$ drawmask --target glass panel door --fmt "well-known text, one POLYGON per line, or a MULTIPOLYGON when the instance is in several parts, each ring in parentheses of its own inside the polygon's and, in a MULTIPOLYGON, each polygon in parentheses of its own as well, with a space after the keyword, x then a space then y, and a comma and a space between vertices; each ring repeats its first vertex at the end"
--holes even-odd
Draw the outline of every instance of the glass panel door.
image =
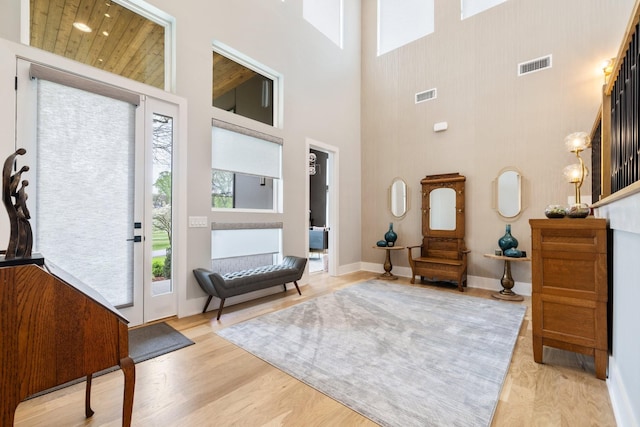
POLYGON ((131 307, 134 302, 134 270, 135 150, 135 107, 128 103, 44 80, 38 80, 37 169, 36 229, 34 245, 46 258, 98 291, 116 307, 131 307))
POLYGON ((34 238, 34 251, 98 291, 127 317, 131 326, 174 315, 177 311, 177 298, 171 268, 173 230, 172 188, 173 155, 178 133, 178 105, 144 96, 139 106, 120 100, 39 78, 29 78, 30 62, 19 60, 17 66, 19 83, 17 97, 17 146, 28 150, 22 161, 30 167, 28 192, 34 238))
POLYGON ((144 151, 139 124, 143 123, 140 108, 130 103, 43 79, 28 79, 29 63, 18 61, 19 88, 17 113, 19 120, 17 145, 27 149, 25 160, 30 167, 29 201, 34 239, 34 251, 41 253, 47 261, 53 263, 98 291, 127 317, 133 325, 142 323, 143 200, 144 188, 144 151))

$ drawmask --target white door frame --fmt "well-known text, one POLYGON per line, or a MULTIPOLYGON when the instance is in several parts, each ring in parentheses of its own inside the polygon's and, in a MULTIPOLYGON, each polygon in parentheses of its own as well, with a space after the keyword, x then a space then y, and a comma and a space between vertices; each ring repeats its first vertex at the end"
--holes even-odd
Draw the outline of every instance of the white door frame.
MULTIPOLYGON (((171 117, 173 121, 172 134, 172 148, 171 175, 173 184, 175 177, 176 161, 173 155, 178 145, 180 124, 178 106, 156 98, 146 97, 144 104, 144 116, 145 140, 144 144, 146 152, 145 165, 145 199, 144 230, 145 240, 144 244, 145 252, 144 258, 143 301, 143 319, 144 323, 172 316, 177 314, 177 290, 172 267, 171 291, 165 294, 159 295, 153 295, 152 268, 153 250, 152 246, 153 222, 153 203, 152 188, 154 184, 152 175, 153 167, 153 114, 159 114, 171 117)), ((176 194, 175 188, 172 188, 171 218, 172 228, 172 244, 176 228, 174 221, 177 208, 173 198, 176 194)), ((172 259, 173 257, 173 245, 172 247, 172 259)))
MULTIPOLYGON (((330 276, 338 276, 339 246, 339 208, 338 203, 339 185, 339 148, 307 137, 306 140, 306 160, 311 149, 313 149, 324 152, 328 154, 327 168, 328 182, 328 188, 327 201, 329 205, 327 223, 329 224, 328 243, 329 270, 328 272, 330 276)), ((310 202, 310 187, 309 180, 307 177, 305 188, 305 215, 307 215, 305 222, 305 246, 307 253, 309 246, 309 235, 308 231, 310 202)), ((305 174, 308 176, 308 162, 304 162, 305 174)))
MULTIPOLYGON (((178 114, 176 118, 178 122, 177 139, 174 143, 174 151, 173 186, 174 190, 173 201, 175 205, 173 212, 173 229, 172 274, 177 303, 177 313, 179 317, 190 314, 186 291, 186 285, 188 281, 186 255, 187 205, 186 189, 187 153, 186 147, 187 135, 187 104, 184 98, 142 84, 47 52, 0 39, 0 56, 3 60, 3 64, 0 68, 0 76, 5 81, 12 79, 16 72, 16 58, 39 63, 110 84, 153 97, 178 107, 178 114)), ((2 116, 11 125, 0 128, 0 133, 3 137, 0 143, 0 151, 9 154, 15 152, 18 131, 13 123, 20 127, 23 120, 30 121, 30 117, 19 117, 15 106, 19 95, 13 90, 4 91, 6 85, 0 89, 0 94, 7 94, 6 99, 11 101, 1 106, 0 111, 10 113, 2 116)), ((134 317, 126 315, 130 322, 128 326, 135 326, 144 323, 142 315, 134 317)), ((2 226, 0 233, 8 235, 8 227, 2 226)))
MULTIPOLYGON (((18 117, 16 132, 16 146, 28 149, 24 158, 25 163, 32 166, 32 171, 36 171, 37 159, 36 143, 37 137, 37 97, 36 84, 30 79, 29 71, 31 64, 39 62, 18 57, 16 65, 16 74, 18 78, 16 113, 18 117)), ((135 163, 134 191, 132 222, 140 222, 144 224, 144 200, 141 196, 145 193, 144 164, 145 155, 144 132, 145 123, 144 110, 144 102, 139 106, 135 108, 135 123, 134 138, 135 150, 134 159, 135 163)), ((143 315, 144 299, 143 293, 144 267, 144 242, 137 243, 131 242, 133 248, 131 261, 133 268, 132 287, 133 294, 130 306, 121 307, 119 311, 134 325, 143 323, 144 319, 143 315)), ((38 207, 33 204, 37 198, 38 185, 34 185, 29 188, 30 197, 33 201, 30 210, 35 213, 38 207)), ((142 236, 142 230, 130 229, 129 237, 142 236)), ((32 225, 34 236, 34 244, 39 224, 32 219, 32 225)), ((86 251, 94 250, 94 248, 81 248, 86 251)), ((68 271, 72 276, 74 271, 68 271)), ((32 215, 33 219, 38 215, 32 215)))

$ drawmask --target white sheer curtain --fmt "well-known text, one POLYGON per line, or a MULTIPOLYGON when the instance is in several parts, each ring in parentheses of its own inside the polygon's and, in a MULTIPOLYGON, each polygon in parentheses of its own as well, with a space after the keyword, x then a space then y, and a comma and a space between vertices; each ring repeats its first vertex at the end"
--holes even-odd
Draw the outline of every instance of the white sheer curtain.
POLYGON ((49 260, 98 291, 117 307, 133 304, 133 241, 128 241, 133 235, 134 165, 135 161, 134 142, 135 106, 130 103, 41 79, 37 83, 37 128, 36 209, 34 247, 49 260))

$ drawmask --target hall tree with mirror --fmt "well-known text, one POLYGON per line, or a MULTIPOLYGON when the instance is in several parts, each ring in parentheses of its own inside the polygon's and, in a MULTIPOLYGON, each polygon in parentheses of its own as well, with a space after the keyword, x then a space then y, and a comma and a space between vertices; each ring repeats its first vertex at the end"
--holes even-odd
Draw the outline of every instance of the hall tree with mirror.
POLYGON ((465 235, 465 185, 466 177, 457 173, 426 176, 421 180, 422 192, 422 244, 408 247, 408 258, 411 269, 411 284, 415 283, 415 276, 419 276, 421 281, 441 282, 445 281, 455 283, 459 291, 464 291, 467 279, 467 250, 464 239, 465 235))

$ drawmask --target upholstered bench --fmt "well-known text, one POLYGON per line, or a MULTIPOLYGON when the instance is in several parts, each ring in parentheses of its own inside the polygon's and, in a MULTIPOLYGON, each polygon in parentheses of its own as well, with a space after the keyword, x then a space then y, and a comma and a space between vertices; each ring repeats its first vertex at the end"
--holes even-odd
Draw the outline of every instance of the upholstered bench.
POLYGON ((297 282, 302 276, 308 259, 294 256, 286 256, 280 264, 260 267, 221 275, 215 272, 202 268, 193 269, 193 272, 200 286, 209 296, 202 311, 205 313, 213 296, 218 297, 220 301, 217 317, 219 321, 225 302, 227 298, 283 284, 286 292, 286 283, 293 282, 299 294, 301 295, 297 282))

